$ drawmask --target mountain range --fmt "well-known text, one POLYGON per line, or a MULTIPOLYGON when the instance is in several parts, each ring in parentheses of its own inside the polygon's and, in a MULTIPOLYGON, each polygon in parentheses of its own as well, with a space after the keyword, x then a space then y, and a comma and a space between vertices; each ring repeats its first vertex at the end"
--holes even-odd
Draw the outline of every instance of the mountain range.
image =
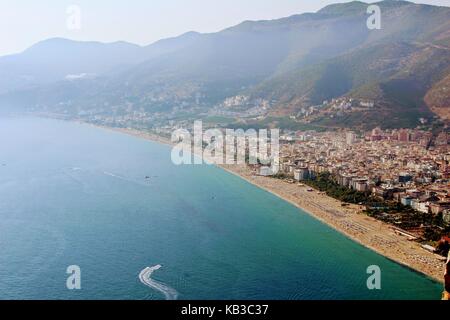
POLYGON ((390 0, 377 3, 381 10, 381 30, 370 30, 367 26, 369 4, 357 1, 341 4, 330 5, 315 13, 306 13, 269 21, 247 21, 216 33, 205 34, 189 32, 178 37, 162 40, 147 46, 139 46, 124 42, 106 44, 97 42, 80 42, 63 39, 51 39, 38 43, 21 53, 0 58, 0 108, 71 113, 86 111, 104 113, 111 109, 127 112, 134 110, 156 113, 172 112, 176 110, 205 113, 209 110, 221 107, 226 99, 243 95, 250 101, 266 101, 270 103, 264 120, 292 118, 310 106, 322 106, 323 102, 341 98, 374 101, 374 107, 329 116, 329 112, 300 120, 321 127, 354 127, 369 128, 380 125, 386 127, 414 127, 423 119, 439 118, 445 121, 450 120, 450 8, 390 0))

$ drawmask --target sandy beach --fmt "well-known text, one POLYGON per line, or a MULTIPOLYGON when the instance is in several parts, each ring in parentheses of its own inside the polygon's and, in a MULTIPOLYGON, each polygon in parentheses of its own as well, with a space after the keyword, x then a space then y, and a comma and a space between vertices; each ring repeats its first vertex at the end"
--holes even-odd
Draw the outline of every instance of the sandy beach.
MULTIPOLYGON (((301 209, 317 219, 364 246, 394 261, 417 271, 443 284, 444 265, 445 261, 437 255, 423 249, 419 243, 411 241, 395 232, 392 226, 365 215, 360 206, 354 205, 343 207, 341 202, 318 191, 308 192, 309 187, 273 178, 256 175, 248 166, 236 165, 220 165, 221 168, 232 174, 236 175, 250 183, 271 193, 301 209)), ((101 127, 107 129, 112 130, 161 143, 172 145, 171 141, 155 134, 147 133, 138 130, 117 128, 101 127)))
POLYGON ((360 244, 390 259, 413 269, 430 277, 439 282, 443 282, 444 261, 437 255, 423 249, 419 243, 410 241, 405 237, 396 233, 390 225, 365 215, 359 206, 351 205, 343 208, 341 202, 318 191, 308 192, 309 187, 293 184, 277 179, 254 175, 248 168, 236 166, 220 166, 226 170, 267 191, 294 205, 360 244))

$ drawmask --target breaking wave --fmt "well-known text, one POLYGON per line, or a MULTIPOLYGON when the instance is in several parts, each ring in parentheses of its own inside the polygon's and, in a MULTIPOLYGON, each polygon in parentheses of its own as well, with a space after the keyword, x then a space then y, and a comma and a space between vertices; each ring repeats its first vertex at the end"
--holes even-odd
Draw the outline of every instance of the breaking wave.
POLYGON ((159 265, 154 266, 146 268, 140 272, 139 277, 140 280, 143 284, 160 292, 164 295, 166 300, 177 300, 178 296, 178 292, 175 289, 171 288, 160 282, 152 279, 151 276, 153 272, 158 270, 163 266, 159 265))

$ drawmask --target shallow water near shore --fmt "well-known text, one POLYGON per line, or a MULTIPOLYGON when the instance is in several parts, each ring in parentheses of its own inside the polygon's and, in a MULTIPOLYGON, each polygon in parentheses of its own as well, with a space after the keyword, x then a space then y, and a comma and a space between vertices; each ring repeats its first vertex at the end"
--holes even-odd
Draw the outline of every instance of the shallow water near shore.
POLYGON ((165 299, 164 293, 143 284, 138 277, 144 268, 162 265, 151 274, 152 279, 177 292, 180 299, 440 299, 442 286, 426 277, 391 261, 354 242, 290 204, 217 167, 211 166, 174 166, 170 159, 170 147, 123 134, 77 123, 33 118, 2 118, 0 122, 0 262, 0 299, 165 299), (66 289, 66 267, 77 264, 81 269, 81 290, 66 289), (380 266, 382 290, 368 290, 366 269, 372 265, 380 266))

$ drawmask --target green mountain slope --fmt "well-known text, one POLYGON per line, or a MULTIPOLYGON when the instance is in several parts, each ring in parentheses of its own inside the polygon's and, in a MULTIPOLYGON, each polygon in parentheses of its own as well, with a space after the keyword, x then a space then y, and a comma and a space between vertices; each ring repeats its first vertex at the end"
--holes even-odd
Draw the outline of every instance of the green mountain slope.
MULTIPOLYGON (((98 69, 102 55, 114 58, 120 55, 113 50, 76 60, 78 68, 69 71, 58 65, 47 66, 54 76, 49 80, 42 74, 43 81, 35 81, 32 85, 16 86, 14 90, 6 90, 7 85, 0 82, 0 105, 73 113, 81 111, 104 112, 129 112, 143 110, 150 112, 170 112, 177 109, 187 113, 200 108, 202 112, 222 105, 227 98, 242 95, 253 101, 265 100, 270 102, 269 117, 285 117, 295 115, 304 108, 320 104, 325 100, 343 97, 375 101, 373 110, 360 110, 339 116, 305 119, 310 123, 322 126, 343 127, 369 127, 379 124, 394 126, 415 126, 421 118, 432 118, 435 114, 444 115, 450 99, 447 87, 450 69, 450 8, 416 4, 404 1, 389 1, 377 2, 381 9, 382 30, 369 30, 366 25, 368 4, 359 1, 330 5, 315 13, 308 13, 270 21, 247 21, 219 32, 210 34, 188 33, 179 37, 160 41, 147 47, 127 46, 121 51, 122 59, 104 59, 112 62, 98 69), (96 77, 71 81, 61 78, 68 73, 87 73, 95 69, 96 77)), ((23 71, 17 73, 5 59, 0 59, 0 68, 19 78, 23 71)), ((21 65, 36 69, 32 53, 20 57, 21 65)), ((58 56, 58 51, 54 51, 52 56, 58 56)), ((76 45, 83 48, 83 42, 76 45)), ((34 78, 39 80, 39 73, 34 78)))

